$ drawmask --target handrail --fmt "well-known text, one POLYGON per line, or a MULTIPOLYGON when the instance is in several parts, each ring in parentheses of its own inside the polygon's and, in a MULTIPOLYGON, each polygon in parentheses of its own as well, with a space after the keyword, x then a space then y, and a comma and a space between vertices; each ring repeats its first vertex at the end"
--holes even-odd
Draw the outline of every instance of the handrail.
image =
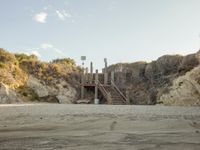
POLYGON ((98 79, 98 83, 99 85, 103 90, 103 91, 106 95, 107 97, 108 93, 104 87, 100 82, 98 79))
POLYGON ((111 83, 117 91, 123 98, 125 101, 124 102, 126 103, 128 101, 126 97, 124 95, 115 84, 111 79, 111 83))

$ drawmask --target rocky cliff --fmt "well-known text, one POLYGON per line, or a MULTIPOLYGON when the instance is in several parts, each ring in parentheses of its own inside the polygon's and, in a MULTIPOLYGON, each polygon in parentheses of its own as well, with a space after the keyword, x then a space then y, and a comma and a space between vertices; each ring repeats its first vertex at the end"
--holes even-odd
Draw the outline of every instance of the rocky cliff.
POLYGON ((38 60, 36 56, 32 55, 29 56, 24 54, 13 54, 3 49, 0 49, 0 103, 38 102, 43 102, 66 103, 72 103, 79 97, 78 88, 79 88, 77 83, 79 79, 79 75, 80 69, 76 66, 74 60, 67 58, 54 60, 48 63, 38 60))
POLYGON ((108 67, 108 72, 114 71, 116 75, 115 78, 115 82, 120 89, 128 91, 131 103, 134 104, 158 104, 173 105, 196 106, 200 106, 199 99, 200 101, 200 81, 199 83, 200 75, 199 57, 200 51, 195 54, 191 54, 186 56, 174 55, 166 55, 159 58, 157 60, 150 63, 142 62, 118 64, 112 65, 108 67))
MULTIPOLYGON (((190 106, 200 106, 200 52, 199 52, 185 56, 177 55, 165 55, 150 63, 145 62, 123 63, 112 65, 108 67, 108 73, 115 72, 115 83, 123 92, 127 91, 131 104, 146 104, 150 105, 159 104, 169 105, 190 106)), ((71 59, 67 58, 54 60, 51 62, 45 62, 38 60, 36 56, 32 55, 29 56, 24 54, 13 54, 3 49, 0 49, 0 103, 12 103, 35 102, 68 103, 66 104, 73 103, 80 97, 79 89, 80 73, 80 68, 76 66, 75 62, 71 59)))

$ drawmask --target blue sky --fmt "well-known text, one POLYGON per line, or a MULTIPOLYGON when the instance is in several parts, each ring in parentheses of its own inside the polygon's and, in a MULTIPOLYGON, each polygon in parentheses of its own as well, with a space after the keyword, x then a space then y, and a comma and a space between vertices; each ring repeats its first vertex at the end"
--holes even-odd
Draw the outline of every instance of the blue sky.
POLYGON ((29 54, 33 53, 38 55, 40 59, 48 61, 56 58, 69 57, 74 59, 80 65, 80 55, 87 55, 87 60, 86 65, 89 65, 90 60, 94 62, 95 67, 100 69, 103 65, 103 59, 107 58, 109 64, 120 62, 149 61, 157 59, 160 56, 166 54, 186 54, 195 52, 199 50, 200 46, 200 0, 0 0, 0 47, 7 49, 12 52, 23 52, 29 54))

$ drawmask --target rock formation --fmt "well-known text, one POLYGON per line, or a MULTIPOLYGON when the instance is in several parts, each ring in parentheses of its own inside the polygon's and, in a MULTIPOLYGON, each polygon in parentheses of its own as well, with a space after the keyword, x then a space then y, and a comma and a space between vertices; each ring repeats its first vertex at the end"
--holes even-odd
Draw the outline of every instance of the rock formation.
POLYGON ((28 102, 33 102, 31 101, 40 102, 67 103, 68 104, 74 103, 74 101, 78 99, 79 92, 77 83, 79 79, 78 75, 80 70, 75 64, 74 60, 67 58, 54 60, 50 63, 39 61, 36 56, 32 55, 29 56, 24 54, 14 54, 10 53, 3 49, 0 49, 0 83, 1 81, 0 90, 0 103, 5 103, 28 102))
POLYGON ((20 98, 18 97, 16 92, 8 87, 8 86, 2 83, 0 83, 0 104, 16 103, 18 103, 22 102, 20 98))
POLYGON ((115 82, 121 90, 127 90, 129 94, 130 100, 132 104, 155 104, 162 103, 166 105, 169 105, 200 106, 199 102, 200 92, 200 86, 198 81, 200 77, 200 71, 199 64, 200 52, 186 56, 174 55, 166 55, 159 58, 157 60, 150 63, 143 62, 139 62, 127 64, 128 63, 122 64, 116 64, 108 67, 109 74, 113 70, 117 76, 115 78, 115 82))
POLYGON ((168 87, 168 91, 167 92, 162 94, 159 99, 158 102, 160 102, 166 105, 170 105, 189 106, 200 106, 200 65, 192 70, 186 73, 185 75, 181 76, 174 80, 172 86, 168 87))
MULTIPOLYGON (((111 70, 115 72, 115 84, 125 93, 129 93, 130 103, 133 104, 147 104, 151 105, 156 104, 172 105, 187 106, 200 106, 200 52, 199 52, 185 56, 175 55, 165 55, 150 63, 145 62, 123 63, 112 65, 108 67, 108 74, 111 74, 111 70)), ((3 49, 0 49, 0 103, 7 103, 30 102, 34 101, 39 102, 66 103, 66 104, 77 103, 75 102, 80 96, 79 90, 80 72, 80 68, 76 66, 74 60, 67 58, 54 60, 49 63, 38 60, 36 56, 32 55, 30 56, 23 54, 12 54, 3 49)))

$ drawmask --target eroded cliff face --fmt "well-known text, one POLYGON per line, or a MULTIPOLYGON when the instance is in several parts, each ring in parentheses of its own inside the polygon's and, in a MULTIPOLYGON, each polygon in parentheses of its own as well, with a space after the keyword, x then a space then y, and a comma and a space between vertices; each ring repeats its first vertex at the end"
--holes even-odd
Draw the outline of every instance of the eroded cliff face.
POLYGON ((199 105, 199 98, 200 94, 197 92, 200 90, 199 83, 196 81, 200 78, 200 74, 197 72, 200 72, 199 63, 199 51, 198 53, 185 56, 175 55, 166 55, 159 58, 157 60, 150 63, 143 62, 139 62, 127 64, 119 64, 113 65, 108 68, 108 72, 114 71, 116 72, 115 81, 119 88, 123 90, 127 90, 129 94, 130 100, 132 104, 155 104, 162 103, 168 105, 175 105, 194 106, 199 105))
MULTIPOLYGON (((200 52, 186 56, 174 55, 165 55, 150 63, 142 62, 138 62, 126 64, 117 64, 108 67, 108 73, 115 72, 115 84, 123 91, 128 91, 131 104, 146 104, 150 105, 157 104, 171 105, 188 106, 200 106, 200 52)), ((49 63, 40 61, 34 56, 28 56, 24 54, 13 54, 1 49, 0 50, 0 103, 11 103, 34 102, 69 103, 67 104, 74 103, 80 96, 80 88, 79 84, 80 78, 80 69, 75 65, 74 61, 68 58, 55 60, 49 63)))
POLYGON ((158 102, 160 102, 166 105, 170 105, 187 106, 200 106, 200 66, 198 66, 193 69, 185 74, 185 75, 179 77, 173 80, 173 82, 172 86, 168 87, 168 91, 167 92, 162 94, 158 100, 158 102))
POLYGON ((16 92, 14 91, 16 90, 11 89, 6 85, 2 83, 0 83, 0 104, 4 104, 15 103, 22 103, 22 100, 18 97, 16 92))
POLYGON ((72 59, 68 58, 54 60, 50 63, 41 61, 37 59, 37 57, 33 55, 29 56, 24 54, 13 54, 3 49, 0 49, 0 103, 8 103, 31 102, 41 102, 64 103, 72 103, 78 98, 79 94, 79 73, 80 69, 76 66, 74 61, 72 59))
POLYGON ((61 103, 67 104, 71 104, 75 102, 78 98, 78 95, 77 90, 64 80, 61 79, 53 82, 55 82, 55 84, 54 86, 46 84, 47 83, 43 82, 35 77, 31 75, 30 75, 28 80, 27 83, 27 87, 28 87, 33 90, 33 91, 38 97, 38 99, 39 101, 61 103))

